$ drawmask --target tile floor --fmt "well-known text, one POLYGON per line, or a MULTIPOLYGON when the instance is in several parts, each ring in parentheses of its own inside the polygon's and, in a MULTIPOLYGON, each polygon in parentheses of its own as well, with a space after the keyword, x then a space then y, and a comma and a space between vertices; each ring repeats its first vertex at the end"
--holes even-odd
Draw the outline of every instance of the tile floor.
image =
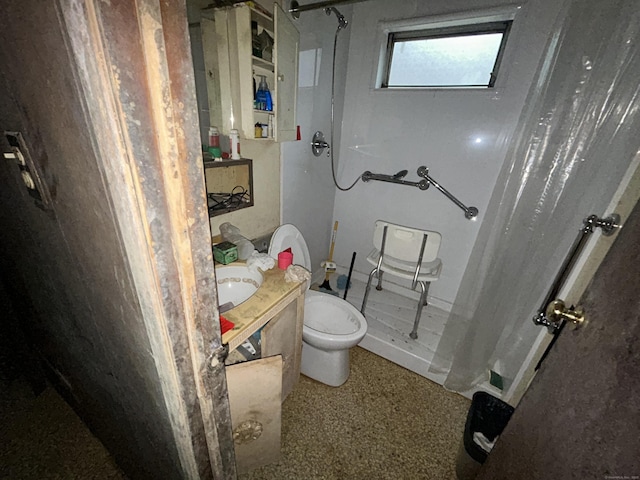
MULTIPOLYGON (((352 368, 349 380, 340 388, 329 387, 302 376, 298 385, 283 405, 282 454, 280 461, 240 476, 241 480, 258 479, 283 480, 298 479, 454 479, 455 459, 470 401, 460 396, 446 391, 439 385, 356 346, 352 351, 352 368)), ((13 414, 3 416, 0 446, 0 479, 121 479, 125 478, 101 445, 56 393, 50 387, 40 397, 16 404, 2 403, 3 408, 14 406, 13 414)), ((29 391, 19 393, 29 400, 29 391)))
POLYGON ((280 461, 240 476, 240 480, 335 479, 374 479, 455 480, 455 462, 470 402, 464 397, 445 391, 441 386, 357 346, 351 352, 351 374, 347 382, 339 388, 329 387, 303 376, 296 388, 283 404, 282 421, 282 455, 280 461))
POLYGON ((100 441, 94 437, 85 425, 63 399, 50 386, 36 398, 27 384, 20 385, 14 383, 11 388, 11 393, 4 391, 0 400, 0 479, 23 480, 49 479, 72 480, 122 480, 126 479, 100 441))
MULTIPOLYGON (((366 348, 379 348, 385 355, 401 357, 397 363, 407 362, 407 369, 360 347, 351 350, 351 375, 346 384, 338 388, 329 387, 302 376, 296 388, 283 404, 281 457, 279 461, 240 476, 241 480, 258 479, 281 480, 342 479, 455 479, 455 462, 470 402, 466 398, 446 391, 439 385, 429 380, 425 368, 439 337, 438 330, 446 317, 432 306, 425 310, 418 341, 409 340, 408 333, 413 322, 414 302, 394 297, 392 292, 373 293, 367 311, 374 335, 366 348)), ((14 376, 4 378, 0 396, 0 479, 126 479, 103 447, 62 399, 50 388, 35 398, 28 387, 14 376)), ((348 298, 359 308, 365 284, 354 283, 348 298)))

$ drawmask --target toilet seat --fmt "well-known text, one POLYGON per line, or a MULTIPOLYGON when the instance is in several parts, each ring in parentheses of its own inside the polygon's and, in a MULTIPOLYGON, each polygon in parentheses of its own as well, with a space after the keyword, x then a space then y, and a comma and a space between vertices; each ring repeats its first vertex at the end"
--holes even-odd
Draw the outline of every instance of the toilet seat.
POLYGON ((343 309, 344 304, 338 297, 330 296, 326 296, 320 292, 310 291, 306 294, 309 296, 309 304, 322 302, 324 310, 320 316, 317 311, 311 310, 306 318, 306 325, 310 328, 324 334, 340 336, 345 336, 356 333, 360 328, 360 324, 353 312, 343 309))
POLYGON ((311 272, 311 263, 309 251, 306 243, 300 231, 293 225, 289 224, 285 224, 276 229, 271 239, 268 251, 270 257, 277 258, 278 254, 287 248, 291 248, 293 255, 293 263, 302 266, 311 272))
POLYGON ((303 340, 307 342, 330 350, 346 343, 355 345, 364 337, 367 327, 366 321, 362 321, 362 315, 353 305, 338 297, 326 293, 309 290, 306 294, 303 333, 303 340))

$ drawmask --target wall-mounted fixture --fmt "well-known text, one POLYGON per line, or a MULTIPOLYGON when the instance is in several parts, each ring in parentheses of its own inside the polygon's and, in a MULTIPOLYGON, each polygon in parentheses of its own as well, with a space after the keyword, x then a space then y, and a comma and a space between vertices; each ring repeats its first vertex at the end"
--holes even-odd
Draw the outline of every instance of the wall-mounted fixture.
POLYGON ((15 162, 19 168, 22 180, 29 193, 35 200, 36 205, 44 210, 48 210, 52 209, 52 197, 48 187, 44 179, 43 173, 39 165, 32 157, 23 136, 20 132, 5 131, 4 134, 9 144, 10 151, 3 154, 5 159, 15 162))
MULTIPOLYGON (((362 2, 367 0, 325 0, 305 5, 300 5, 297 0, 291 0, 290 7, 287 12, 291 13, 293 18, 298 19, 301 12, 309 11, 317 9, 325 9, 325 11, 329 10, 333 5, 343 5, 362 2)), ((330 11, 326 14, 328 15, 331 13, 330 11)), ((337 11, 335 15, 338 15, 337 11)), ((346 21, 345 24, 346 27, 346 21)))
POLYGON ((325 140, 324 135, 321 131, 317 131, 314 135, 311 143, 312 151, 315 156, 320 156, 325 148, 327 148, 327 156, 331 155, 330 154, 330 146, 325 140))
POLYGON ((415 182, 404 180, 404 178, 409 171, 403 170, 393 175, 379 174, 375 174, 369 171, 365 171, 361 177, 364 182, 372 180, 381 181, 417 187, 422 190, 426 190, 432 185, 463 210, 467 219, 472 219, 477 216, 478 210, 475 206, 467 207, 453 195, 432 178, 427 167, 423 166, 418 168, 417 173, 423 180, 415 182))
POLYGON ((566 321, 571 322, 576 328, 582 326, 586 320, 583 308, 571 306, 567 308, 563 300, 557 298, 558 294, 569 276, 589 237, 596 228, 600 228, 604 236, 612 236, 620 227, 621 218, 618 214, 614 213, 605 218, 600 218, 594 214, 584 219, 583 224, 572 246, 560 268, 554 281, 538 312, 533 318, 534 323, 548 328, 549 333, 557 334, 566 321))

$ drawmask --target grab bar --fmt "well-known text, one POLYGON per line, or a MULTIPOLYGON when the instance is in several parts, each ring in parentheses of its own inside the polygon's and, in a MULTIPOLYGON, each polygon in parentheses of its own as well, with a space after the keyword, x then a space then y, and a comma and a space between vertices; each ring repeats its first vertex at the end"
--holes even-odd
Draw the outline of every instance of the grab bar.
POLYGON ((417 174, 425 179, 464 211, 466 219, 471 219, 477 216, 478 212, 477 208, 472 206, 468 208, 453 195, 440 185, 431 177, 430 178, 428 167, 422 166, 417 169, 417 174))
POLYGON ((478 210, 475 206, 467 207, 453 195, 430 176, 427 166, 420 166, 417 171, 418 176, 424 179, 418 182, 414 182, 403 180, 407 173, 407 170, 403 170, 394 175, 376 174, 366 170, 361 177, 362 181, 367 182, 371 180, 381 181, 417 187, 422 190, 426 190, 432 185, 463 210, 467 219, 471 219, 477 216, 478 210))
POLYGON ((561 325, 547 318, 547 309, 550 303, 556 298, 572 271, 579 257, 583 250, 590 235, 594 232, 595 228, 602 228, 602 235, 609 236, 615 233, 616 229, 620 228, 620 216, 614 213, 605 218, 600 218, 594 213, 583 220, 583 226, 579 232, 553 281, 553 282, 538 311, 533 318, 533 322, 537 325, 546 326, 550 333, 556 333, 561 325))
MULTIPOLYGON (((364 182, 368 182, 370 180, 382 181, 392 183, 411 186, 416 186, 422 190, 426 190, 429 186, 428 180, 422 180, 418 182, 414 182, 403 180, 401 178, 405 175, 399 177, 398 174, 395 175, 375 174, 369 171, 365 171, 361 177, 364 182)), ((406 171, 402 171, 401 173, 406 171)))

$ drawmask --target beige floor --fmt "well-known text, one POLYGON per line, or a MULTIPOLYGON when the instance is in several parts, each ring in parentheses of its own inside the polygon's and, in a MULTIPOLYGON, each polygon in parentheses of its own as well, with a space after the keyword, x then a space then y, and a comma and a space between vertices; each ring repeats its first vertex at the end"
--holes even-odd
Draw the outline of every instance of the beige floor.
MULTIPOLYGON (((241 479, 299 480, 322 479, 440 479, 454 479, 455 458, 470 401, 462 397, 445 391, 441 386, 356 346, 352 351, 351 377, 341 388, 328 387, 303 376, 296 388, 283 405, 282 454, 280 461, 241 476, 241 479)), ((26 387, 13 383, 11 396, 6 388, 1 396, 0 478, 29 480, 35 479, 125 479, 101 444, 89 431, 62 399, 50 387, 36 399, 26 387)))
POLYGON ((25 480, 48 479, 73 480, 122 480, 126 478, 102 444, 90 431, 63 399, 50 386, 36 398, 27 384, 17 381, 8 386, 0 384, 4 387, 0 399, 0 479, 25 480))
POLYGON ((240 476, 241 480, 256 479, 355 479, 379 480, 386 479, 455 479, 455 460, 470 402, 465 398, 446 391, 439 385, 356 346, 351 352, 351 374, 347 383, 338 388, 329 387, 303 376, 293 392, 283 405, 282 426, 282 455, 280 461, 240 476))

